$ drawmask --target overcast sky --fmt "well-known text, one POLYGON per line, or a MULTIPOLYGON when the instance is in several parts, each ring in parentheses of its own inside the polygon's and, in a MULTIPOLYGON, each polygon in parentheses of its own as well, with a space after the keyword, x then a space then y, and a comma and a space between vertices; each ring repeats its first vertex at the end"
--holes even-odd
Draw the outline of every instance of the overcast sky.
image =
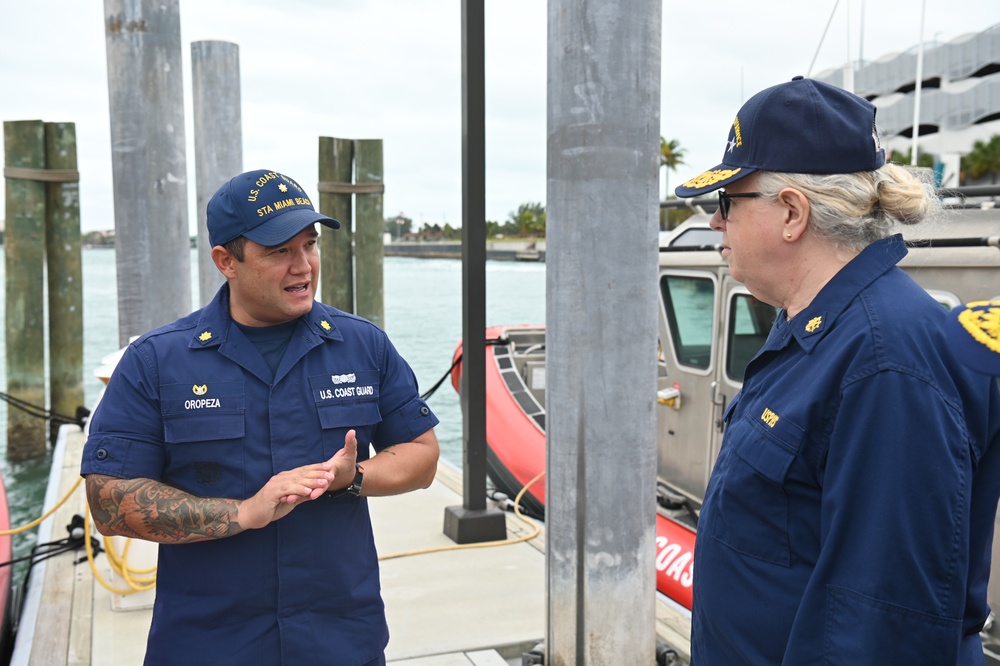
MULTIPOLYGON (((180 0, 191 230, 195 230, 193 125, 191 118, 190 43, 202 40, 223 40, 239 44, 245 169, 266 168, 286 172, 316 197, 318 136, 384 139, 385 215, 404 214, 420 222, 461 225, 461 149, 460 0, 180 0)), ((720 161, 730 124, 741 103, 754 92, 801 74, 818 74, 859 56, 869 60, 915 47, 921 39, 921 0, 839 0, 800 0, 685 2, 663 1, 661 136, 681 142, 687 164, 669 175, 670 188, 720 161)), ((103 1, 97 0, 5 0, 0 28, 0 119, 76 122, 81 189, 82 228, 86 231, 114 227, 103 1)), ((547 1, 541 0, 486 0, 487 219, 503 222, 521 203, 545 202, 547 1)), ((945 42, 1000 22, 999 0, 926 0, 923 39, 945 42)))

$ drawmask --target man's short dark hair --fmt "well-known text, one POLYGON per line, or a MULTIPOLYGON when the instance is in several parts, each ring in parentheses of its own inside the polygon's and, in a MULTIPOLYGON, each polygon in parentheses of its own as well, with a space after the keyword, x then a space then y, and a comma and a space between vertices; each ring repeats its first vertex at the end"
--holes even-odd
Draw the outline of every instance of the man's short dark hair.
POLYGON ((244 262, 245 256, 244 250, 247 238, 241 235, 224 244, 223 247, 240 263, 244 262))

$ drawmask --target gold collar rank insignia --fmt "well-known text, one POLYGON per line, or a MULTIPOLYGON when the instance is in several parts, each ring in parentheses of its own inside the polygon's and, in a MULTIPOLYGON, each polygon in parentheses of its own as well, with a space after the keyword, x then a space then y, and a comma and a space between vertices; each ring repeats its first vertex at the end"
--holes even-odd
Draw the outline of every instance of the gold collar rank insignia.
POLYGON ((818 316, 813 318, 806 324, 805 329, 806 332, 811 333, 817 331, 822 325, 822 316, 818 316))
POLYGON ((208 389, 207 385, 193 385, 192 390, 195 395, 200 396, 207 394, 208 389))
POLYGON ((212 333, 209 331, 204 331, 204 332, 200 334, 198 339, 203 342, 206 342, 212 338, 212 333))
POLYGON ((325 320, 320 321, 320 325, 324 330, 329 331, 331 330, 331 325, 325 320))

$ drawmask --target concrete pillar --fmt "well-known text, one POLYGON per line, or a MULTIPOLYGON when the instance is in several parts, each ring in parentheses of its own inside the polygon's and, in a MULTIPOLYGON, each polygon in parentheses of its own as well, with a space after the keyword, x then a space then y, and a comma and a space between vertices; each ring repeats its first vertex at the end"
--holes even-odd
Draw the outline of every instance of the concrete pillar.
POLYGON ((585 0, 550 0, 548 5, 547 278, 547 610, 546 665, 653 663, 655 652, 655 534, 657 294, 657 239, 661 29, 661 0, 620 0, 596 3, 585 0))
POLYGON ((244 171, 241 122, 241 93, 238 44, 220 41, 200 41, 191 43, 196 192, 199 299, 199 307, 209 303, 225 280, 212 261, 206 211, 209 200, 224 183, 244 171))
POLYGON ((119 345, 126 345, 128 338, 169 322, 191 311, 190 261, 179 0, 104 0, 114 192, 119 326, 119 345))

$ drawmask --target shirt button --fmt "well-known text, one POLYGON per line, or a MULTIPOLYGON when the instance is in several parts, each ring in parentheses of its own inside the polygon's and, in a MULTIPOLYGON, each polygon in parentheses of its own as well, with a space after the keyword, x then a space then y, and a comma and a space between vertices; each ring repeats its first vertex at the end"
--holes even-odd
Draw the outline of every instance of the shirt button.
POLYGON ((96 458, 99 460, 105 460, 109 455, 106 449, 101 448, 96 451, 96 458))
POLYGON ((425 416, 429 414, 430 412, 429 408, 426 406, 422 406, 420 409, 420 413, 425 416))

